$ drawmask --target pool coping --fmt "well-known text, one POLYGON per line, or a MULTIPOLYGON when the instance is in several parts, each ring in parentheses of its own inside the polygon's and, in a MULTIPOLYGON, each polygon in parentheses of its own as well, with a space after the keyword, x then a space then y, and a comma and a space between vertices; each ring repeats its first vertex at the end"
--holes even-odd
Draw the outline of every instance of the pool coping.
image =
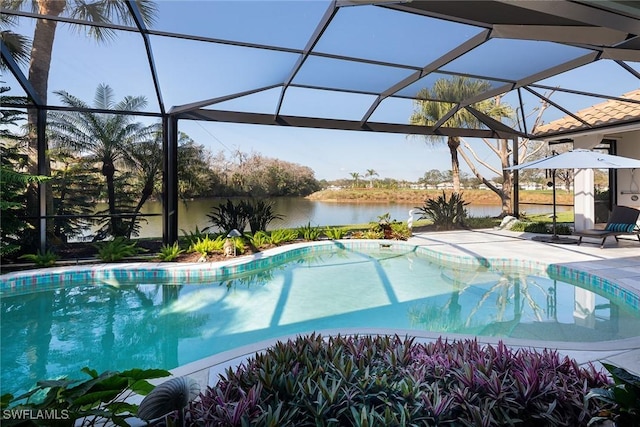
POLYGON ((601 276, 592 271, 568 266, 562 263, 551 263, 539 260, 508 257, 486 257, 454 254, 443 252, 428 246, 409 243, 403 241, 346 239, 295 243, 265 250, 265 251, 224 261, 195 263, 156 262, 104 263, 91 265, 54 267, 13 272, 0 275, 0 296, 6 293, 14 294, 52 288, 71 282, 100 282, 144 280, 161 281, 168 284, 178 283, 182 280, 224 280, 240 274, 256 272, 305 255, 313 255, 331 252, 336 248, 355 250, 387 250, 391 252, 415 252, 445 266, 466 267, 472 269, 481 267, 501 271, 516 270, 531 274, 543 274, 551 278, 585 286, 587 289, 599 292, 623 302, 635 310, 640 312, 640 293, 623 282, 601 276))
MULTIPOLYGON (((444 265, 467 266, 471 269, 482 267, 501 271, 513 269, 530 274, 541 274, 567 282, 579 282, 583 286, 617 299, 640 311, 640 292, 621 281, 600 276, 596 272, 540 260, 504 257, 488 257, 452 254, 427 245, 401 241, 344 239, 296 243, 273 248, 251 255, 243 256, 223 261, 198 263, 144 262, 126 263, 103 263, 94 265, 66 266, 7 273, 0 276, 0 295, 29 292, 39 289, 57 287, 68 281, 94 281, 106 283, 123 280, 165 280, 175 284, 179 280, 223 280, 238 274, 257 272, 265 268, 308 254, 320 254, 333 251, 335 247, 357 250, 387 250, 391 252, 416 252, 444 265)), ((346 328, 339 330, 325 330, 307 331, 331 335, 364 335, 373 334, 410 336, 419 341, 432 341, 438 338, 449 339, 475 339, 482 344, 496 344, 500 341, 510 346, 542 349, 547 348, 566 352, 606 353, 605 357, 613 354, 639 351, 640 340, 636 338, 596 342, 565 342, 481 336, 413 330, 358 328, 346 328)), ((199 382, 208 384, 227 367, 236 365, 257 352, 263 351, 276 342, 306 334, 296 333, 239 347, 179 366, 171 370, 173 375, 196 375, 201 377, 199 382)))

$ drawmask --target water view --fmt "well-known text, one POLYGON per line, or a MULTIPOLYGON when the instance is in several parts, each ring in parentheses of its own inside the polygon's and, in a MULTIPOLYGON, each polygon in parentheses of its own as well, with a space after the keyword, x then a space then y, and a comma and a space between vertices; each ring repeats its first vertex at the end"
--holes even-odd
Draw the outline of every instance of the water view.
MULTIPOLYGON (((418 205, 414 203, 369 203, 361 202, 357 203, 314 201, 299 197, 274 198, 274 211, 285 218, 271 222, 269 229, 288 228, 293 228, 310 224, 314 226, 361 224, 376 221, 382 214, 389 213, 392 219, 405 222, 409 216, 409 211, 418 205)), ((217 198, 192 200, 179 204, 179 230, 192 231, 197 227, 201 230, 211 225, 207 214, 211 213, 213 207, 225 202, 226 199, 217 198)), ((160 202, 151 201, 146 203, 142 210, 143 214, 150 214, 155 216, 146 217, 146 222, 142 222, 140 237, 157 237, 162 235, 162 207, 160 202)), ((470 216, 478 217, 497 216, 501 211, 500 205, 468 205, 467 209, 470 216)), ((552 212, 552 207, 548 205, 533 205, 521 204, 521 212, 526 212, 531 214, 548 213, 552 212)), ((570 211, 573 207, 565 206, 558 206, 558 212, 570 211)), ((98 209, 106 208, 99 204, 98 209)), ((417 214, 414 219, 418 218, 417 214)))

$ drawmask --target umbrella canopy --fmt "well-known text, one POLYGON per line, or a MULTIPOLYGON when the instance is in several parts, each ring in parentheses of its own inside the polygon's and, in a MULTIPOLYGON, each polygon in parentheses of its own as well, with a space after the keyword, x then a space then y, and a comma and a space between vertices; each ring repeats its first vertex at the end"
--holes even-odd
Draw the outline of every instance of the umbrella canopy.
POLYGON ((640 160, 621 156, 611 155, 589 150, 581 149, 576 149, 571 151, 521 164, 506 168, 506 170, 537 169, 633 169, 640 168, 640 160))
POLYGON ((556 194, 555 181, 557 169, 640 169, 640 160, 583 149, 576 149, 571 151, 540 159, 506 168, 504 170, 543 169, 552 170, 553 206, 553 236, 548 239, 544 236, 536 240, 546 241, 556 243, 577 243, 577 241, 567 238, 561 238, 557 235, 556 226, 556 194))

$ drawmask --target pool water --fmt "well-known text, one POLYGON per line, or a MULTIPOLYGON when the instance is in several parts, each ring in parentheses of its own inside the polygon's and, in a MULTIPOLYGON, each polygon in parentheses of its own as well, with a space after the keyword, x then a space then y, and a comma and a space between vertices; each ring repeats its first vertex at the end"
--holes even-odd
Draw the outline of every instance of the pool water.
POLYGON ((64 375, 83 379, 80 369, 87 366, 99 371, 128 369, 133 367, 170 369, 217 353, 260 341, 297 333, 344 328, 379 328, 560 341, 605 341, 632 337, 640 335, 640 315, 636 309, 573 285, 548 278, 531 276, 514 270, 494 271, 479 267, 446 267, 412 251, 369 251, 337 249, 333 252, 304 255, 274 267, 216 282, 193 282, 181 285, 156 283, 93 283, 18 295, 5 294, 2 298, 1 359, 2 393, 26 391, 38 380, 64 375))

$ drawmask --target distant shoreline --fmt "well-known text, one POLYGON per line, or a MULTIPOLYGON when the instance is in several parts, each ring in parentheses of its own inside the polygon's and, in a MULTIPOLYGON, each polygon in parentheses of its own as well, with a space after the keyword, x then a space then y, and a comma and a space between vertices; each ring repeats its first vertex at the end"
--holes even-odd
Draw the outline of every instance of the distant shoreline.
MULTIPOLYGON (((442 190, 387 189, 370 188, 358 188, 352 189, 347 188, 338 190, 322 190, 305 197, 309 200, 341 203, 339 202, 396 203, 422 203, 428 198, 436 198, 442 195, 442 190)), ((493 205, 501 203, 500 197, 490 190, 482 190, 470 189, 461 191, 464 200, 472 204, 485 205, 493 205)), ((520 190, 519 200, 521 204, 552 204, 551 190, 520 190)), ((569 192, 558 190, 556 198, 558 205, 573 205, 573 194, 569 192)), ((445 194, 449 195, 451 191, 445 189, 445 194)))

